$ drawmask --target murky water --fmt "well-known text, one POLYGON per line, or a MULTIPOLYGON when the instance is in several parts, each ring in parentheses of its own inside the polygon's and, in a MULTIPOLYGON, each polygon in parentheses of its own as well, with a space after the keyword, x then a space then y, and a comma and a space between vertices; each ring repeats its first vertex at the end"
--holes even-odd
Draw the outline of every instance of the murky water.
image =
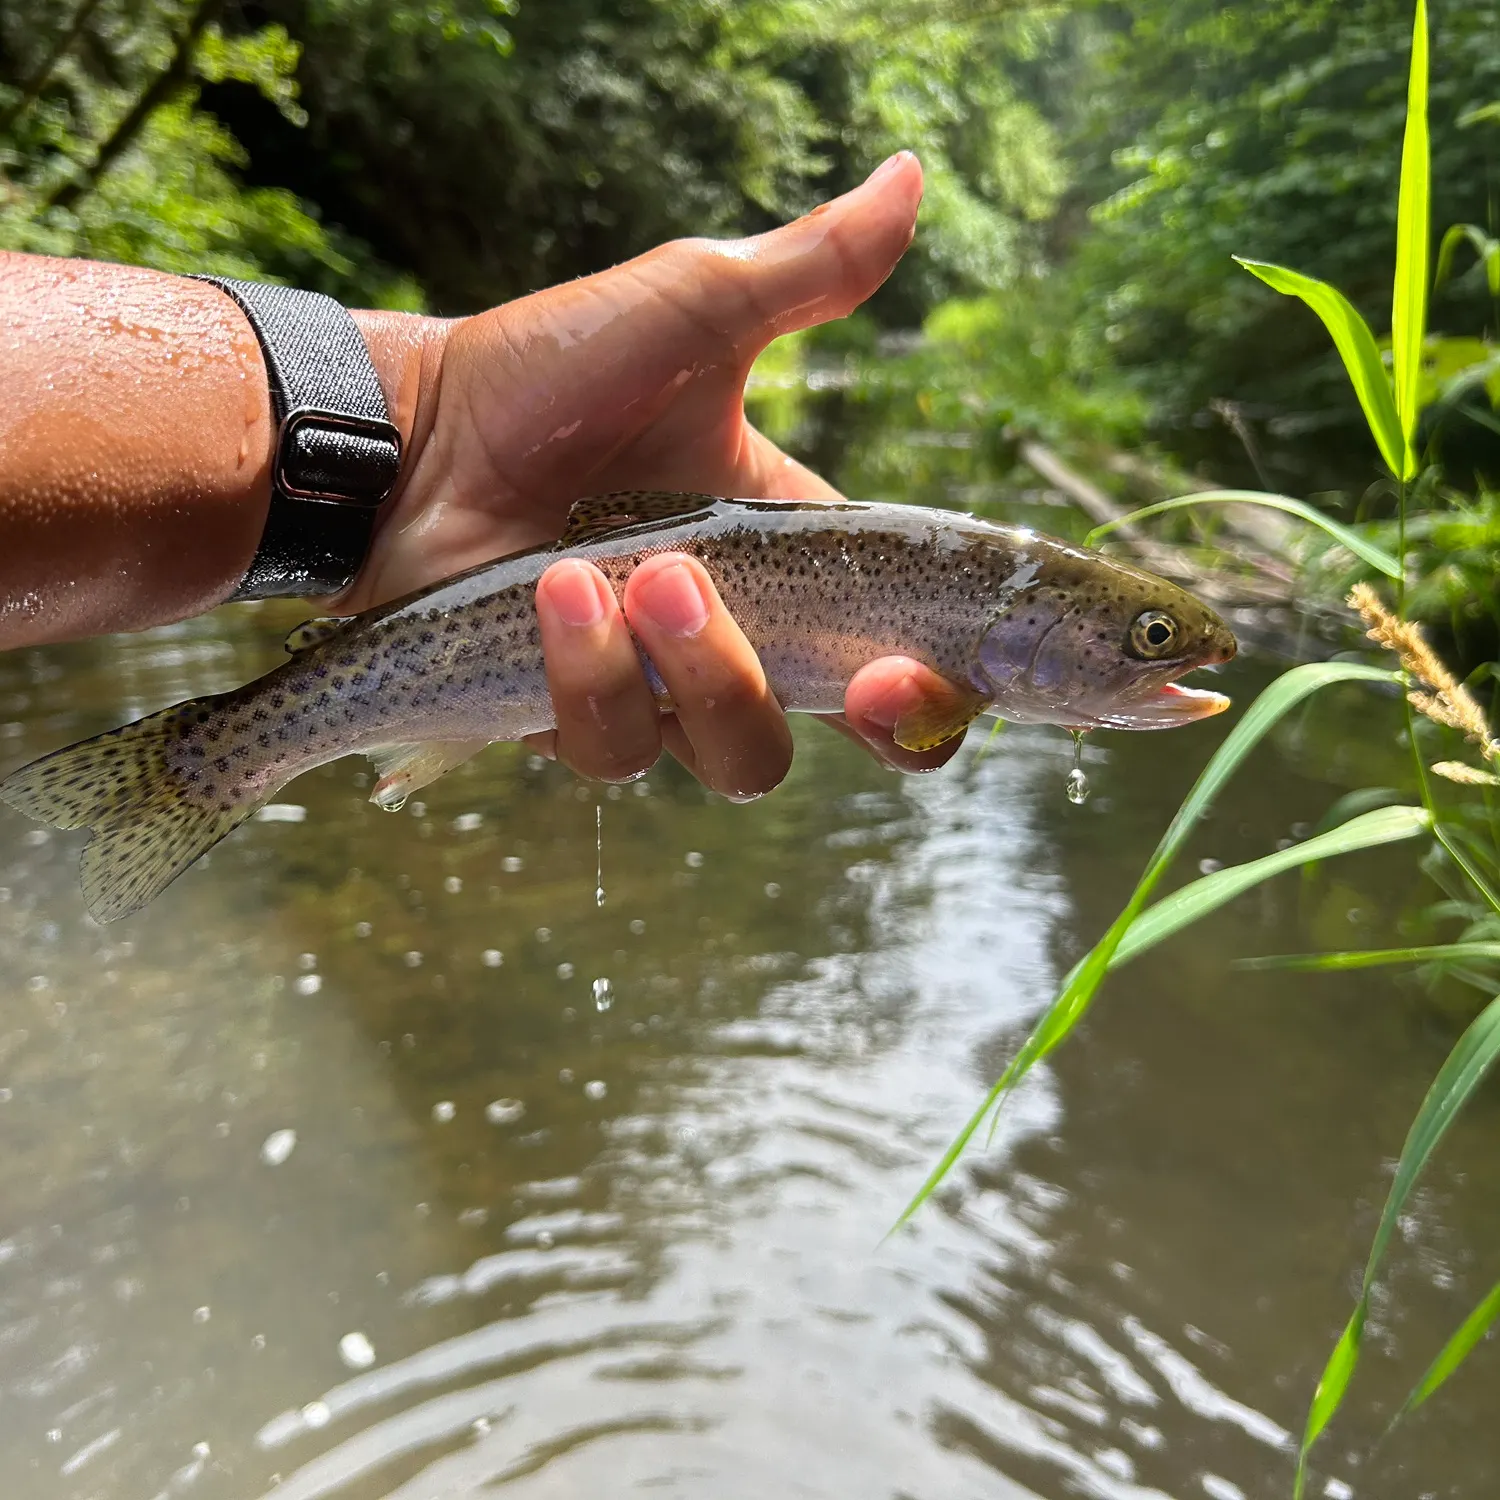
MULTIPOLYGON (((1414 887, 1406 854, 1376 854, 1277 884, 1139 961, 1110 983, 1089 1026, 1016 1100, 991 1148, 973 1152, 911 1229, 881 1238, 1075 956, 1111 917, 1182 792, 1227 725, 1158 736, 1100 736, 1085 748, 1086 805, 1064 795, 1074 749, 1062 732, 1013 729, 932 779, 897 779, 815 725, 803 725, 791 781, 752 807, 711 800, 673 766, 604 796, 521 752, 496 748, 389 817, 368 805, 364 763, 348 760, 289 787, 275 820, 251 823, 139 918, 101 930, 85 919, 75 885, 76 841, 0 815, 0 1459, 6 1499, 427 1500, 460 1496, 902 1497, 1257 1497, 1289 1494, 1291 1434, 1339 1325, 1408 1119, 1453 1037, 1453 1022, 1406 982, 1370 972, 1342 980, 1231 971, 1230 956, 1382 938, 1414 887)), ((1381 1497, 1493 1495, 1500 1369, 1485 1349, 1432 1406, 1371 1458, 1387 1413, 1497 1271, 1500 1189, 1493 1097, 1460 1123, 1406 1225, 1370 1331, 1371 1358, 1327 1448, 1314 1493, 1381 1497)), ((276 659, 282 613, 241 608, 170 632, 0 657, 0 766, 188 694, 232 685, 276 659)), ((1282 736, 1220 808, 1183 867, 1266 852, 1345 788, 1397 765, 1387 709, 1334 699, 1282 736)), ((1270 670, 1252 662, 1228 678, 1242 702, 1270 670)))

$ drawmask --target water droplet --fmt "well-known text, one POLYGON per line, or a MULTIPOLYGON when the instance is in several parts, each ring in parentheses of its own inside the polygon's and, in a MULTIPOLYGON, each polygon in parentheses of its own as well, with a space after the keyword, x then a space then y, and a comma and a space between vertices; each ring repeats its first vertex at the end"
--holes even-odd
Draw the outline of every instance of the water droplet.
POLYGON ((318 1429, 326 1426, 331 1419, 332 1414, 327 1404, 321 1401, 314 1401, 302 1407, 301 1416, 306 1426, 311 1429, 318 1429))
POLYGON ((765 883, 764 890, 765 896, 772 899, 778 898, 781 894, 781 886, 775 881, 765 883))
POLYGON ((403 960, 407 967, 414 968, 418 967, 422 964, 423 956, 421 952, 416 950, 412 950, 406 952, 403 956, 403 960))
POLYGON ((491 1424, 488 1418, 481 1417, 475 1420, 472 1424, 472 1430, 476 1437, 481 1437, 489 1433, 491 1429, 491 1424))
POLYGON ((540 943, 546 943, 550 941, 552 936, 552 932, 550 928, 545 926, 541 926, 535 929, 535 938, 540 943))
POLYGON ((273 1131, 265 1140, 261 1148, 261 1159, 267 1166, 277 1166, 283 1163, 290 1157, 297 1143, 297 1132, 290 1128, 273 1131))
POLYGON ((495 1125, 513 1124, 524 1116, 525 1107, 521 1100, 502 1098, 490 1102, 485 1109, 485 1115, 488 1122, 495 1125))
POLYGON ((646 927, 644 920, 638 918, 632 920, 629 924, 629 931, 634 935, 638 936, 644 934, 646 927))
POLYGON ((453 1101, 444 1100, 436 1103, 432 1106, 432 1117, 436 1122, 443 1123, 449 1122, 455 1117, 456 1107, 453 1101))
POLYGON ((1198 867, 1201 875, 1208 875, 1223 869, 1223 862, 1210 856, 1200 860, 1198 867))
POLYGON ((592 992, 596 1009, 600 1012, 608 1011, 613 1003, 613 995, 611 981, 607 978, 601 977, 595 979, 592 983, 592 992))
POLYGON ((574 1071, 570 1068, 564 1068, 559 1070, 558 1078, 561 1083, 566 1084, 571 1084, 574 1079, 574 1071))
POLYGON ((702 853, 697 851, 689 851, 684 858, 685 864, 690 868, 694 869, 701 868, 704 862, 704 857, 702 853))
POLYGON ((59 1443, 62 1438, 62 1433, 60 1429, 53 1428, 48 1430, 46 1434, 46 1440, 50 1443, 59 1443))
POLYGON ((362 921, 355 924, 354 931, 356 936, 362 938, 366 938, 370 936, 372 932, 372 925, 368 922, 362 921))
POLYGON ((318 993, 321 989, 323 981, 320 975, 314 973, 299 976, 295 985, 296 992, 303 996, 310 996, 318 993))
POLYGON ((411 809, 414 817, 421 818, 426 815, 427 808, 425 802, 419 800, 411 804, 411 809))
POLYGON ((210 1320, 211 1314, 211 1309, 207 1306, 200 1306, 193 1311, 193 1321, 198 1324, 205 1324, 210 1320))
POLYGON ((251 1343, 253 1348, 258 1351, 263 1350, 266 1346, 266 1336, 262 1333, 258 1333, 252 1337, 251 1343))
POLYGON ((452 894, 458 894, 462 889, 462 878, 455 876, 447 876, 444 881, 444 888, 447 893, 452 894))
POLYGON ((501 864, 504 871, 508 873, 517 873, 522 869, 524 863, 521 857, 512 855, 502 859, 501 864))
POLYGON ((591 1080, 585 1083, 583 1091, 586 1097, 593 1101, 603 1100, 607 1094, 607 1084, 601 1080, 591 1080))
POLYGON ((305 972, 315 970, 317 966, 317 956, 313 953, 303 953, 299 955, 299 968, 305 972))
POLYGON ((483 815, 476 812, 471 812, 458 815, 453 821, 452 825, 454 832, 465 832, 477 830, 483 824, 483 815))
POLYGON ((574 965, 568 962, 563 962, 558 965, 556 971, 558 978, 564 980, 572 978, 575 972, 574 965))
POLYGON ((342 1336, 339 1345, 340 1358, 351 1369, 366 1369, 375 1363, 376 1355, 372 1345, 367 1336, 361 1332, 355 1331, 342 1336))
POLYGON ((1065 783, 1068 800, 1075 805, 1084 805, 1090 794, 1090 787, 1087 776, 1080 767, 1074 767, 1069 773, 1065 783))
POLYGON ((482 962, 486 967, 497 968, 503 965, 503 953, 496 949, 486 949, 482 955, 482 962))
POLYGON ((393 799, 379 802, 378 804, 382 809, 392 813, 398 813, 403 809, 406 804, 406 800, 403 796, 393 799))
POLYGON ((597 907, 602 907, 605 900, 605 893, 602 876, 602 804, 596 804, 596 886, 595 899, 597 907))

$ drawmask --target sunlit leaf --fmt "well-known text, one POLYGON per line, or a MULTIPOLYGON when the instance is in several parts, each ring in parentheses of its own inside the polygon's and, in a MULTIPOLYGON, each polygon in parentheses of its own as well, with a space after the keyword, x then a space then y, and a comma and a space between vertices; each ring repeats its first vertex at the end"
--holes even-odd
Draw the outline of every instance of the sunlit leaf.
POLYGON ((1430 242, 1430 156, 1428 132, 1428 39, 1426 0, 1416 0, 1399 193, 1395 276, 1392 307, 1393 380, 1396 409, 1404 443, 1403 466, 1397 471, 1402 479, 1410 479, 1417 471, 1414 443, 1420 412, 1420 384, 1425 330, 1430 242))
POLYGON ((1234 260, 1280 293, 1300 297, 1320 317, 1334 341, 1354 387, 1370 429, 1388 466, 1397 477, 1409 478, 1405 440, 1390 384, 1372 332, 1359 313, 1337 289, 1319 280, 1274 264, 1236 256, 1234 260))
POLYGON ((1094 546, 1097 540, 1123 525, 1169 511, 1208 504, 1242 503, 1256 505, 1290 514, 1318 527, 1367 564, 1393 579, 1401 578, 1401 569, 1395 558, 1348 527, 1334 521, 1311 505, 1295 498, 1255 491, 1231 490, 1212 490, 1178 497, 1154 503, 1096 527, 1085 538, 1085 545, 1094 546))
POLYGON ((1433 278, 1433 288, 1441 287, 1452 273, 1452 265, 1458 247, 1466 241, 1472 246, 1478 259, 1485 267, 1487 286, 1492 295, 1500 290, 1500 241, 1492 237, 1477 225, 1467 223, 1451 225, 1442 237, 1433 278))
POLYGON ((1454 1373, 1500 1315, 1500 1283, 1497 1283, 1468 1316, 1447 1342, 1417 1385, 1408 1396, 1393 1422, 1421 1405, 1454 1373))
POLYGON ((1462 1035, 1437 1075, 1406 1138, 1363 1272, 1360 1296, 1345 1332, 1329 1359, 1314 1395, 1298 1457, 1293 1500, 1299 1500, 1304 1490, 1308 1453, 1339 1407, 1357 1363, 1374 1280, 1413 1187, 1461 1109, 1500 1054, 1500 999, 1497 995, 1462 1035))
MULTIPOLYGON (((1111 969, 1125 963, 1244 892, 1282 872, 1310 862, 1412 837, 1430 827, 1430 815, 1422 807, 1398 806, 1370 811, 1328 832, 1248 862, 1219 869, 1179 889, 1142 913, 1133 923, 1120 942, 1111 961, 1111 969)), ((1487 945, 1500 954, 1500 944, 1487 945)))
POLYGON ((1475 941, 1399 948, 1331 952, 1318 954, 1263 955, 1235 960, 1235 967, 1250 970, 1267 970, 1272 969, 1310 971, 1359 969, 1371 967, 1465 959, 1500 959, 1500 942, 1475 941))
POLYGON ((1355 662, 1306 663, 1286 671, 1253 701, 1194 783, 1156 848, 1127 905, 1100 940, 1068 975, 1059 994, 1035 1024, 1022 1047, 903 1211, 893 1229, 906 1222, 940 1184, 988 1114, 1037 1062, 1061 1044, 1084 1016, 1132 923, 1140 916, 1160 880, 1229 779, 1269 731, 1308 696, 1331 685, 1353 681, 1399 687, 1401 675, 1355 662))

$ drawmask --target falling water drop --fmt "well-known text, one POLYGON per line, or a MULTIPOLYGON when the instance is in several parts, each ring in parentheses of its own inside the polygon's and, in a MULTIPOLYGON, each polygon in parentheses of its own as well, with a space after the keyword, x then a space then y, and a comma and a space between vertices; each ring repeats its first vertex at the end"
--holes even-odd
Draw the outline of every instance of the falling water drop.
POLYGON ((602 907, 605 901, 605 892, 602 880, 602 803, 596 803, 596 887, 595 898, 597 907, 602 907))
POLYGON ((595 979, 592 984, 592 990, 596 1011, 603 1012, 609 1010, 613 1003, 612 982, 607 978, 601 977, 595 979))
POLYGON ((384 810, 393 813, 401 812, 406 803, 405 797, 401 797, 390 800, 381 801, 376 804, 384 810))
POLYGON ((1066 795, 1071 803, 1081 806, 1086 802, 1090 794, 1090 785, 1081 765, 1083 751, 1084 735, 1082 731, 1074 730, 1072 734, 1074 745, 1074 757, 1073 766, 1066 780, 1066 795))

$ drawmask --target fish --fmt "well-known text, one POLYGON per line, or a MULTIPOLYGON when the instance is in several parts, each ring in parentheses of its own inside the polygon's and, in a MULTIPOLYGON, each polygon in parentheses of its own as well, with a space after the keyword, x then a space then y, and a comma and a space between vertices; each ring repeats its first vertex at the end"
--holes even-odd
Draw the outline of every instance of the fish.
MULTIPOLYGON (((868 662, 893 653, 913 657, 942 675, 950 691, 898 719, 893 737, 911 751, 938 747, 984 712, 1018 722, 1149 731, 1189 723, 1224 710, 1227 697, 1177 681, 1192 670, 1230 660, 1237 646, 1225 622, 1183 589, 1124 562, 1025 528, 904 504, 784 501, 640 490, 577 501, 557 542, 499 558, 359 615, 310 620, 287 639, 288 661, 239 689, 181 703, 34 761, 0 781, 0 800, 55 828, 92 830, 80 860, 85 905, 99 923, 139 910, 297 775, 354 752, 369 756, 380 775, 371 799, 387 809, 491 744, 555 727, 535 606, 536 580, 559 557, 576 556, 598 565, 620 598, 633 569, 654 553, 679 550, 699 558, 758 654, 776 699, 787 712, 839 713, 848 681, 868 662)), ((642 649, 642 669, 664 712, 671 707, 660 675, 642 649)))

